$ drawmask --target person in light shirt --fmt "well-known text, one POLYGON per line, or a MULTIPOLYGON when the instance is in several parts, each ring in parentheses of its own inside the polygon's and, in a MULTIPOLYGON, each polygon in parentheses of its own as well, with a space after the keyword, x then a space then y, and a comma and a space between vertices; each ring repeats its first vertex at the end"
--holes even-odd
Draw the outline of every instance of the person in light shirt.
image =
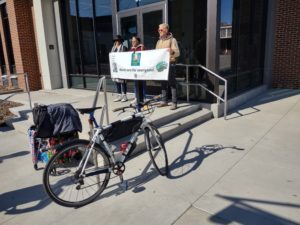
POLYGON ((169 25, 165 23, 161 24, 160 24, 158 29, 159 35, 159 40, 158 40, 156 45, 156 49, 168 48, 170 52, 170 64, 168 81, 162 81, 161 85, 162 89, 162 100, 158 107, 163 107, 168 106, 167 98, 167 94, 168 86, 170 86, 171 90, 172 97, 172 101, 170 109, 173 110, 177 109, 177 93, 176 84, 175 71, 176 61, 177 59, 180 55, 180 51, 178 46, 177 41, 169 31, 169 25))

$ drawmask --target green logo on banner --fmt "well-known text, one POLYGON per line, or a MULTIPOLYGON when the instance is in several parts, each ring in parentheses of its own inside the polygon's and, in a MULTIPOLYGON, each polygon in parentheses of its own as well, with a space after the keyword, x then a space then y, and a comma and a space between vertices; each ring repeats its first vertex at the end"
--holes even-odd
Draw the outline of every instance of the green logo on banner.
POLYGON ((134 52, 133 54, 132 52, 131 61, 131 66, 140 66, 141 54, 141 53, 134 52))
POLYGON ((162 72, 163 70, 167 69, 168 64, 164 61, 160 62, 156 65, 156 68, 158 72, 162 72))

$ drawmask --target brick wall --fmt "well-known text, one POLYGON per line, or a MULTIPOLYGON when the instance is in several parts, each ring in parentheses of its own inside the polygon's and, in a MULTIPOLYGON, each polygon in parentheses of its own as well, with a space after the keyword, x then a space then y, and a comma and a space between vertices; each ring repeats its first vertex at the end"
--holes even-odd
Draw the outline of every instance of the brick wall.
MULTIPOLYGON (((31 90, 36 90, 41 89, 41 77, 39 69, 36 44, 33 25, 32 4, 32 0, 7 0, 7 7, 9 23, 13 49, 15 61, 16 69, 16 73, 27 73, 29 77, 29 85, 31 90)), ((25 81, 23 76, 20 76, 18 79, 19 86, 25 90, 25 81)))
POLYGON ((275 44, 274 58, 273 65, 273 75, 272 86, 279 88, 300 88, 300 0, 278 0, 276 12, 275 44))

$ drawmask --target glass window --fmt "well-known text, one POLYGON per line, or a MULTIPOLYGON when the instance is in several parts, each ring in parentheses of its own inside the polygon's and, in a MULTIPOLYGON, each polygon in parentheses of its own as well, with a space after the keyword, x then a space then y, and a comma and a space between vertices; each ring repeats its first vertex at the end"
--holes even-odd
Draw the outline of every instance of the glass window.
POLYGON ((128 9, 137 7, 137 2, 134 0, 119 0, 117 1, 118 11, 119 11, 128 9))
POLYGON ((99 79, 100 78, 94 77, 96 78, 92 77, 88 77, 84 78, 86 79, 86 87, 87 89, 96 90, 99 79))
POLYGON ((80 50, 78 35, 77 22, 76 15, 77 17, 76 8, 76 1, 74 0, 65 0, 67 1, 62 1, 62 6, 64 10, 65 26, 65 34, 66 40, 65 44, 66 44, 67 55, 68 65, 68 69, 70 74, 78 74, 82 73, 80 50))
POLYGON ((93 17, 93 8, 92 1, 90 0, 78 0, 79 20, 80 33, 81 37, 81 45, 82 57, 83 69, 83 73, 88 74, 97 74, 96 59, 95 42, 94 38, 93 17))
POLYGON ((2 42, 2 38, 0 35, 0 64, 1 74, 6 74, 6 68, 4 55, 3 50, 2 42))
MULTIPOLYGON (((169 7, 170 33, 171 31, 176 39, 177 39, 180 50, 180 56, 177 63, 192 64, 199 64, 206 65, 206 38, 207 16, 207 0, 191 0, 187 2, 180 0, 174 0, 169 2, 169 7)), ((176 76, 179 85, 178 92, 178 96, 186 100, 187 91, 186 87, 183 85, 186 80, 186 71, 185 67, 177 67, 177 72, 176 76)), ((196 68, 190 68, 189 73, 189 81, 192 83, 200 83, 206 86, 207 78, 203 70, 196 68)), ((202 93, 201 87, 194 87, 190 92, 190 96, 191 100, 197 100, 206 101, 206 95, 202 93)), ((212 90, 214 87, 208 87, 212 90)))
POLYGON ((233 94, 240 91, 246 90, 259 85, 262 84, 263 78, 264 45, 267 7, 267 0, 221 0, 220 47, 220 74, 228 80, 229 89, 228 87, 229 94, 233 94))
POLYGON ((84 83, 83 81, 84 77, 71 76, 70 79, 71 83, 71 87, 76 88, 84 88, 84 83))
POLYGON ((135 15, 133 16, 123 17, 120 19, 121 27, 121 32, 122 36, 124 39, 123 45, 127 47, 127 49, 129 49, 131 48, 130 43, 130 39, 131 41, 132 36, 137 35, 138 30, 137 25, 137 16, 135 15))
POLYGON ((233 4, 233 0, 221 0, 221 12, 220 33, 220 57, 219 55, 220 70, 223 74, 230 73, 232 72, 231 63, 231 47, 232 35, 231 37, 232 29, 232 24, 233 4))
POLYGON ((6 44, 6 49, 8 58, 8 62, 10 73, 16 73, 15 68, 15 62, 13 50, 12 46, 12 42, 11 37, 9 23, 7 12, 7 8, 6 3, 5 3, 0 6, 1 8, 1 12, 3 28, 6 44))
POLYGON ((117 1, 118 11, 134 8, 140 6, 142 6, 158 2, 165 1, 163 0, 119 0, 117 1))
POLYGON ((66 42, 65 41, 68 65, 68 69, 70 76, 70 83, 72 87, 83 88, 94 88, 94 83, 95 78, 90 79, 84 75, 87 74, 110 74, 108 55, 110 51, 112 44, 113 33, 112 28, 112 15, 111 0, 67 0, 62 2, 61 0, 63 16, 65 36, 66 42), (75 76, 71 76, 74 74, 79 75, 79 74, 83 77, 75 76))
POLYGON ((163 14, 162 10, 156 10, 158 11, 154 11, 146 13, 143 14, 143 27, 144 43, 147 49, 155 49, 158 38, 157 31, 158 25, 162 23, 163 19, 163 14))
POLYGON ((238 34, 235 41, 236 45, 237 51, 234 52, 234 62, 237 67, 237 90, 245 90, 258 85, 262 84, 263 74, 264 50, 265 42, 264 44, 265 37, 266 15, 266 0, 239 0, 237 7, 239 10, 235 13, 239 18, 237 21, 236 25, 238 32, 238 34))
POLYGON ((162 1, 165 1, 163 0, 138 0, 139 6, 142 6, 154 3, 162 1))
POLYGON ((110 74, 109 63, 109 53, 111 49, 113 43, 112 41, 113 37, 112 22, 112 15, 111 0, 97 0, 95 1, 96 17, 95 19, 96 27, 97 49, 99 57, 98 61, 100 65, 100 73, 103 74, 108 75, 110 74))

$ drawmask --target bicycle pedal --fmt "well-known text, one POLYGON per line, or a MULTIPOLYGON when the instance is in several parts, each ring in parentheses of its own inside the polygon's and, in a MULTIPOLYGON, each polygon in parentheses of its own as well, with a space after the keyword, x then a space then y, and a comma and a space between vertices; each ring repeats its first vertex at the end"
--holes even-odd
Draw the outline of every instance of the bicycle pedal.
POLYGON ((156 146, 155 148, 154 146, 152 150, 155 151, 160 150, 160 146, 156 146))

